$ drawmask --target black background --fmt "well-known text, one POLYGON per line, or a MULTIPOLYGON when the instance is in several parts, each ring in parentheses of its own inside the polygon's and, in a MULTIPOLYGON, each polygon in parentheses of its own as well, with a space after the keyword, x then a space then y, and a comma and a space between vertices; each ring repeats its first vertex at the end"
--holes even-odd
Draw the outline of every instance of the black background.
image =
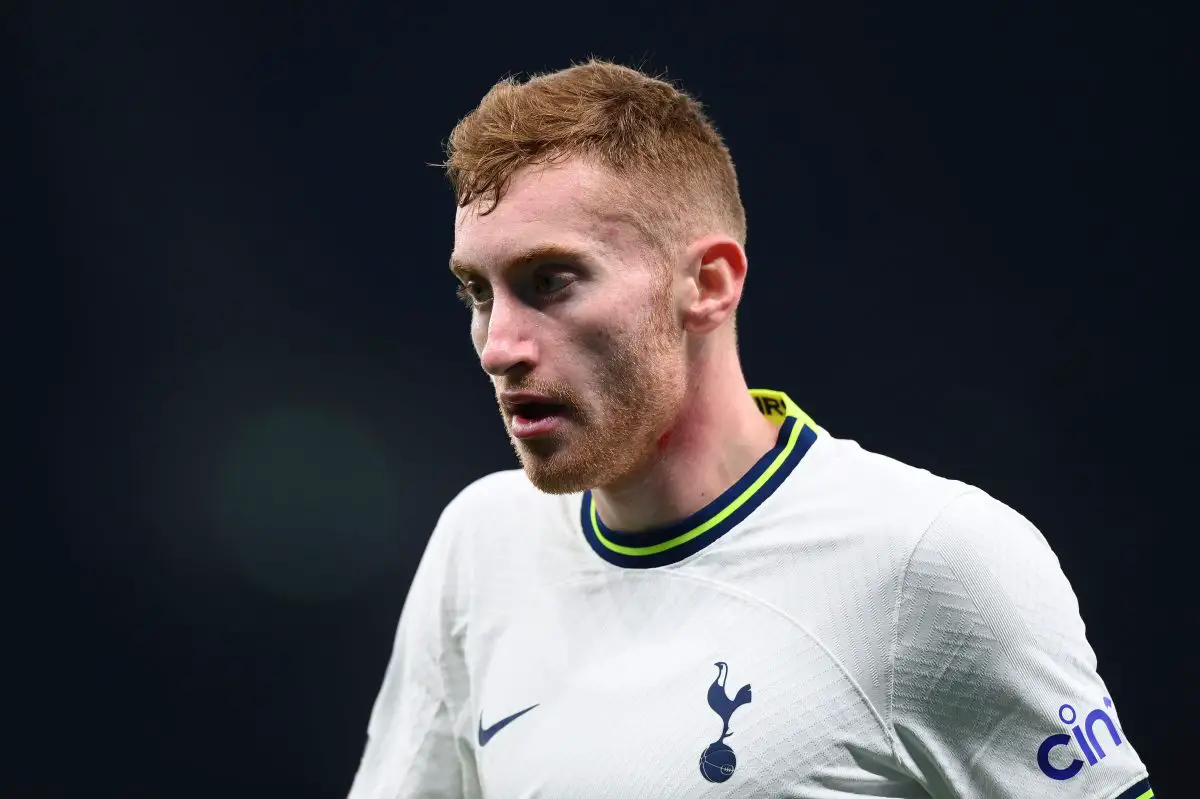
POLYGON ((784 390, 831 432, 907 462, 980 485, 1041 527, 1073 583, 1104 678, 1161 795, 1183 796, 1196 736, 1195 521, 1181 512, 1195 474, 1186 387, 1194 366, 1189 288, 1196 257, 1195 63, 1185 23, 1140 4, 885 4, 475 5, 471 4, 5 3, 5 52, 16 81, 3 117, 9 155, 4 293, 8 420, 6 727, 17 741, 0 758, 0 796, 344 796, 362 750, 366 724, 413 568, 440 508, 471 479, 514 464, 445 265, 452 241, 453 199, 436 163, 451 126, 501 75, 560 68, 593 54, 667 73, 706 104, 735 154, 749 218, 750 277, 739 323, 749 382, 784 390))

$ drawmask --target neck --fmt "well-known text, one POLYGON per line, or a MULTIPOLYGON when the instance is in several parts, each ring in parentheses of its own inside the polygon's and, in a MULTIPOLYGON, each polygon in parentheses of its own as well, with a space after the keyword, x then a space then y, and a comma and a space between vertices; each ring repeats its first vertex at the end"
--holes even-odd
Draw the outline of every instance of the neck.
POLYGON ((619 481, 592 491, 598 514, 608 527, 625 532, 638 532, 676 522, 701 509, 739 480, 776 442, 779 429, 759 412, 747 385, 735 352, 723 358, 709 358, 693 367, 684 401, 671 427, 663 435, 653 456, 644 467, 619 481))

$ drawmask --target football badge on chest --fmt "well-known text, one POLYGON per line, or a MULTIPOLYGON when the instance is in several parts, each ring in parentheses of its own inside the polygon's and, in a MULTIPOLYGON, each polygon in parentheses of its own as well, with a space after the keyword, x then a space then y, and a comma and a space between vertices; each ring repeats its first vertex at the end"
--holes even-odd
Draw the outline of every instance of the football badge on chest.
POLYGON ((731 728, 731 718, 736 710, 752 701, 751 684, 744 684, 731 699, 727 692, 727 683, 729 672, 728 664, 719 660, 714 664, 719 672, 708 690, 707 697, 708 704, 721 720, 722 727, 720 736, 706 747, 700 756, 699 763, 701 774, 707 782, 721 783, 730 779, 736 770, 737 760, 733 749, 724 741, 734 734, 731 728))

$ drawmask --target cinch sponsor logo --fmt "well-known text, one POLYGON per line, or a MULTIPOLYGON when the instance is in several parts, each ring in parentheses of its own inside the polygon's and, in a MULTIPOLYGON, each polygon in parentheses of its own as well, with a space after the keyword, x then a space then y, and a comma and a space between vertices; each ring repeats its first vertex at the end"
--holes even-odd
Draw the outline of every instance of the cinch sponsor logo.
MULTIPOLYGON (((1059 710, 1059 719, 1069 726, 1072 734, 1061 733, 1049 736, 1040 745, 1037 755, 1038 764, 1043 773, 1055 780, 1069 780, 1083 768, 1083 761, 1076 758, 1063 768, 1057 767, 1050 762, 1051 752, 1059 747, 1069 746, 1073 738, 1086 758, 1089 766, 1093 766, 1107 756, 1096 733, 1095 727, 1099 722, 1104 725, 1113 744, 1120 747, 1122 739, 1114 721, 1104 709, 1093 709, 1080 724, 1075 724, 1078 715, 1071 705, 1063 704, 1059 710)), ((1106 708, 1112 709, 1113 703, 1109 697, 1103 697, 1106 708)))

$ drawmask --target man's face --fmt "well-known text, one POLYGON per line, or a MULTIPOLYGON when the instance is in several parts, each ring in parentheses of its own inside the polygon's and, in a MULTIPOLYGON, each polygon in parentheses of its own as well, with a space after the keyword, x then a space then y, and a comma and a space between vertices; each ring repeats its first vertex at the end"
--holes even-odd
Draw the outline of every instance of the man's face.
POLYGON ((452 267, 472 308, 471 336, 484 369, 491 376, 508 432, 529 479, 542 491, 559 494, 606 486, 634 475, 655 457, 657 439, 668 429, 685 396, 686 382, 682 325, 675 307, 673 271, 613 203, 615 178, 588 163, 573 161, 518 171, 499 205, 483 216, 475 203, 457 212, 452 267))

